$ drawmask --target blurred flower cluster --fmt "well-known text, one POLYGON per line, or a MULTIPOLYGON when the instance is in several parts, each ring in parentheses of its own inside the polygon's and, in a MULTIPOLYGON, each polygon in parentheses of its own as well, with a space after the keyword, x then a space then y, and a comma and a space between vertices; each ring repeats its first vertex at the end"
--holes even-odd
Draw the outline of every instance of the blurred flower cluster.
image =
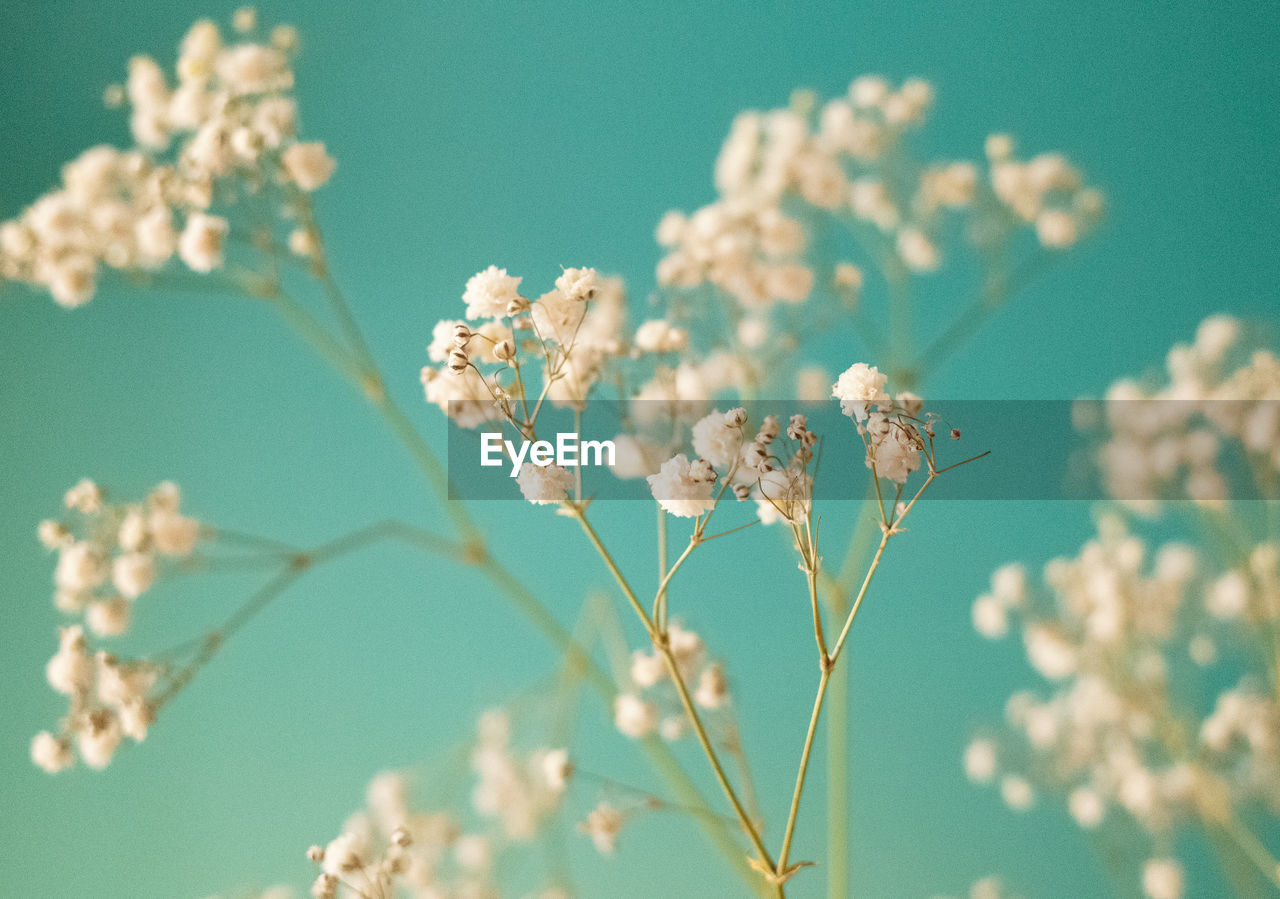
POLYGON ((92 768, 106 767, 123 737, 143 741, 155 714, 151 694, 163 670, 148 660, 122 661, 106 650, 92 650, 84 627, 97 637, 117 637, 128 631, 135 601, 154 584, 160 559, 187 557, 200 537, 200 523, 181 514, 179 489, 169 481, 158 486, 140 503, 110 504, 100 486, 85 479, 66 492, 67 520, 46 519, 39 527, 40 542, 59 555, 54 574, 54 604, 60 612, 83 621, 61 628, 58 649, 45 668, 49 685, 69 699, 69 708, 56 733, 41 731, 31 742, 31 755, 34 762, 50 774, 72 766, 77 755, 92 768))
MULTIPOLYGON (((411 800, 411 777, 405 772, 383 772, 368 784, 366 808, 346 819, 341 834, 324 846, 312 846, 306 855, 321 869, 310 892, 317 899, 333 899, 338 896, 383 899, 404 895, 427 899, 449 896, 459 899, 486 899, 503 895, 502 871, 496 867, 502 855, 541 836, 549 817, 557 812, 573 769, 564 749, 541 749, 526 757, 513 751, 510 715, 501 710, 491 710, 480 717, 477 740, 470 754, 475 781, 469 809, 419 810, 411 800)), ((528 895, 541 899, 568 896, 559 888, 547 888, 528 895)))
POLYGON ((1214 464, 1218 445, 1233 441, 1242 446, 1266 490, 1280 445, 1273 424, 1280 392, 1274 355, 1258 350, 1239 369, 1226 366, 1229 351, 1242 336, 1242 324, 1220 315, 1204 321, 1193 345, 1175 347, 1168 356, 1172 385, 1146 394, 1132 381, 1120 381, 1109 394, 1101 460, 1123 505, 1172 519, 1191 517, 1190 536, 1154 547, 1132 532, 1125 511, 1105 512, 1096 534, 1074 558, 1054 559, 1044 567, 1043 588, 1034 587, 1020 565, 1007 566, 994 573, 991 590, 973 603, 973 625, 983 636, 997 641, 1013 629, 1020 633, 1030 665, 1050 686, 1049 692, 1019 691, 1005 705, 1006 730, 976 737, 965 752, 965 769, 974 782, 999 784, 1004 801, 1015 810, 1029 809, 1039 789, 1061 798, 1079 827, 1101 833, 1109 845, 1123 845, 1125 831, 1145 833, 1152 856, 1139 864, 1142 887, 1150 899, 1176 899, 1184 894, 1184 875, 1176 853, 1178 828, 1200 826, 1223 857, 1228 876, 1238 859, 1280 888, 1280 867, 1254 830, 1280 813, 1280 548, 1274 528, 1275 501, 1228 503, 1224 475, 1214 464))
MULTIPOLYGON (((106 145, 90 148, 63 168, 61 186, 39 198, 19 218, 0 224, 0 279, 24 282, 48 290, 56 302, 67 307, 81 306, 94 296, 102 269, 148 274, 166 267, 175 256, 192 272, 205 274, 223 266, 229 241, 235 238, 232 211, 242 219, 275 215, 263 188, 276 184, 307 193, 325 184, 336 166, 321 144, 298 141, 292 57, 299 41, 295 29, 283 25, 260 37, 255 16, 239 18, 238 33, 227 37, 212 21, 198 21, 181 41, 172 83, 156 60, 139 54, 130 61, 126 83, 107 89, 107 104, 128 107, 134 147, 123 151, 106 145)), ((290 239, 294 249, 305 253, 309 239, 303 229, 290 239)))
POLYGON ((1175 345, 1167 354, 1165 383, 1149 383, 1125 377, 1111 385, 1101 405, 1083 400, 1076 409, 1081 428, 1100 430, 1105 440, 1097 456, 1109 493, 1135 511, 1150 514, 1159 512, 1159 500, 1184 498, 1219 507, 1240 490, 1232 490, 1229 468, 1239 464, 1256 491, 1249 495, 1274 500, 1280 481, 1280 360, 1269 348, 1253 347, 1243 323, 1228 315, 1214 315, 1201 322, 1192 343, 1175 345))

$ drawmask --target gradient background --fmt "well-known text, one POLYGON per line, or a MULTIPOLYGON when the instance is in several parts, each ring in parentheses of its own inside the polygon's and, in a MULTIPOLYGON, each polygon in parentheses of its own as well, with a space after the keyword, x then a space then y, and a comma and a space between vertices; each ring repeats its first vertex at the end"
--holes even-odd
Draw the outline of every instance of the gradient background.
MULTIPOLYGON (((637 299, 653 287, 652 226, 669 207, 692 208, 712 198, 710 165, 732 115, 742 107, 783 105, 796 85, 835 95, 859 72, 932 79, 939 101, 923 145, 941 155, 978 157, 988 131, 1011 130, 1026 153, 1062 148, 1109 196, 1110 216, 1100 236, 1032 289, 927 386, 937 396, 1069 398, 1153 365, 1207 313, 1224 310, 1274 323, 1280 258, 1276 251, 1280 9, 1275 3, 1031 4, 991 3, 729 4, 470 3, 465 5, 272 3, 262 17, 299 25, 305 44, 297 75, 305 136, 326 141, 340 168, 317 199, 335 263, 397 394, 436 441, 445 433, 439 414, 422 404, 416 377, 433 322, 456 311, 464 279, 492 261, 525 275, 530 290, 546 290, 560 266, 586 264, 625 275, 637 299)), ((51 564, 34 540, 34 526, 78 477, 91 475, 127 498, 168 477, 182 484, 189 512, 214 523, 310 544, 391 514, 429 525, 440 513, 377 418, 266 310, 240 301, 107 290, 74 315, 12 289, 0 304, 0 573, 6 613, 0 631, 0 894, 31 896, 193 896, 314 876, 302 850, 335 834, 374 771, 431 757, 469 735, 474 714, 546 673, 555 656, 477 577, 386 547, 312 574, 245 632, 165 714, 145 744, 122 753, 106 772, 46 777, 27 762, 29 736, 54 723, 63 705, 41 678, 56 623, 49 601, 51 564)), ((964 780, 958 758, 969 733, 1031 677, 1015 644, 985 645, 969 630, 969 604, 999 562, 1072 552, 1089 534, 1089 509, 1083 504, 954 503, 930 505, 888 563, 855 631, 852 656, 852 875, 860 896, 892 897, 954 892, 993 870, 1030 895, 1076 897, 1106 889, 1089 846, 1053 802, 1019 818, 964 780)), ((201 14, 226 20, 234 5, 75 2, 6 6, 0 14, 0 215, 11 216, 56 180, 59 164, 94 142, 127 140, 123 118, 100 107, 101 91, 139 50, 170 64, 178 37, 201 14)), ((785 808, 815 680, 801 578, 777 536, 760 529, 691 563, 672 605, 728 659, 767 809, 785 808)), ((584 896, 733 895, 738 887, 679 818, 649 815, 626 832, 620 856, 602 861, 576 841, 574 867, 584 896)), ((487 503, 478 512, 533 587, 569 622, 586 589, 609 582, 570 522, 518 505, 487 503)), ((255 580, 229 576, 173 582, 146 596, 135 635, 150 645, 207 627, 242 599, 255 580)), ((578 753, 585 767, 644 781, 642 762, 590 699, 578 753)), ((803 813, 795 857, 824 855, 821 779, 803 813)), ((625 535, 640 510, 626 506, 599 514, 605 537, 625 535)), ((1191 895, 1208 895, 1215 880, 1191 847, 1191 895)), ((640 543, 622 561, 650 572, 650 548, 640 543)), ((793 894, 818 896, 821 876, 800 876, 793 894)), ((831 351, 832 368, 859 352, 852 341, 831 351)))

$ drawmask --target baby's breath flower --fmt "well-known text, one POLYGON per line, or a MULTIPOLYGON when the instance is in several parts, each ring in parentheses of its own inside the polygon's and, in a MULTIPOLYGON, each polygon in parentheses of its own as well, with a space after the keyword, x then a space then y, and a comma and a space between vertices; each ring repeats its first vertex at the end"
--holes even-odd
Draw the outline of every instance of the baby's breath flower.
POLYGON ((616 850, 618 837, 625 822, 622 812, 605 802, 601 802, 589 813, 586 819, 579 827, 582 832, 589 836, 598 852, 605 855, 612 855, 616 850))
POLYGON ((988 739, 974 739, 967 745, 964 755, 964 769, 969 780, 975 783, 984 784, 992 782, 997 772, 997 751, 994 742, 988 739))
POLYGON ((659 353, 670 353, 681 352, 688 347, 688 333, 683 329, 673 326, 663 319, 651 319, 641 324, 635 333, 634 342, 637 349, 644 352, 659 353))
POLYGON ((1002 799, 1009 808, 1019 812, 1029 810, 1034 803, 1035 795, 1032 786, 1025 778, 1017 775, 1006 775, 1001 781, 1000 787, 1002 799))
POLYGON ((856 363, 842 373, 832 388, 832 396, 840 400, 842 412, 860 422, 867 420, 870 406, 890 403, 890 396, 883 390, 888 378, 875 367, 862 363, 856 363))
POLYGON ((223 218, 202 213, 196 213, 189 216, 178 242, 178 253, 183 262, 195 272, 207 273, 223 265, 223 247, 229 228, 227 221, 223 218))
POLYGON ((519 298, 518 289, 522 279, 508 275, 505 269, 490 266, 468 280, 462 299, 466 305, 466 319, 497 318, 507 315, 508 306, 519 298))
POLYGON ((568 491, 574 487, 574 475, 559 465, 540 466, 530 463, 524 463, 521 468, 516 480, 525 499, 536 505, 556 504, 568 500, 568 491))
POLYGON ((715 410, 694 424, 692 431, 692 443, 695 451, 714 466, 729 467, 736 461, 741 451, 743 436, 743 427, 746 417, 745 410, 739 408, 726 413, 715 410))
POLYGON ((636 739, 646 736, 654 731, 658 723, 658 712, 654 705, 633 694, 623 693, 617 696, 614 703, 614 722, 617 729, 625 736, 636 739))
POLYGON ((658 472, 647 477, 652 494, 666 512, 679 517, 695 517, 711 510, 715 504, 712 494, 717 475, 706 461, 699 459, 691 463, 684 454, 678 454, 662 464, 658 472))
POLYGON ((1175 859, 1165 858, 1154 858, 1146 861, 1143 867, 1142 882, 1144 893, 1150 899, 1181 899, 1184 893, 1184 875, 1182 866, 1175 859))
POLYGON ((56 737, 46 731, 41 731, 32 740, 30 751, 32 762, 49 774, 57 773, 70 767, 74 764, 74 755, 68 741, 64 738, 56 737))
POLYGON ((336 162, 328 155, 322 142, 294 143, 283 153, 282 158, 285 172, 300 189, 309 192, 316 190, 328 181, 336 167, 336 162))
POLYGON ((595 269, 589 268, 567 268, 555 281, 556 288, 567 301, 580 303, 592 300, 595 296, 598 287, 599 277, 595 269))

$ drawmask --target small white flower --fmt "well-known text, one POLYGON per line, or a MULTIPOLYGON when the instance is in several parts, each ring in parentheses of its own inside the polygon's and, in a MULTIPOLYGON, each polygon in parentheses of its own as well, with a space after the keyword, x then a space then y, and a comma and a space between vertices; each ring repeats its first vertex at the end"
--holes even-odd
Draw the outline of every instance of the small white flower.
POLYGON ((887 376, 879 372, 877 368, 863 363, 856 363, 842 373, 832 388, 832 396, 840 400, 842 413, 859 421, 866 421, 870 406, 888 404, 891 400, 884 387, 887 382, 887 376))
POLYGON ((975 631, 984 638, 993 640, 998 639, 1006 635, 1008 631, 1008 619, 1006 607, 998 598, 988 593, 979 597, 972 606, 972 620, 975 631))
POLYGON ((1076 648, 1059 631, 1043 625, 1031 625, 1024 633, 1024 639, 1028 660, 1037 671, 1049 680, 1060 680, 1075 672, 1078 662, 1078 654, 1076 648))
POLYGON ((614 703, 614 718, 616 729, 625 736, 636 739, 646 736, 653 732, 658 722, 658 710, 654 705, 633 694, 623 693, 617 696, 614 703))
POLYGON ((74 755, 67 740, 54 736, 46 731, 41 731, 32 739, 30 753, 33 763, 49 774, 57 773, 70 767, 74 764, 74 755))
POLYGON ((107 599, 95 601, 88 604, 85 614, 85 622, 94 634, 105 637, 118 636, 127 631, 131 620, 132 604, 123 597, 112 597, 107 599))
POLYGON ((697 687, 694 693, 694 701, 702 708, 712 710, 720 708, 728 701, 728 681, 719 665, 713 664, 705 668, 700 675, 697 687))
POLYGON ((1019 812, 1029 810, 1034 803, 1035 795, 1032 786, 1025 778, 1015 775, 1007 775, 1002 779, 1000 787, 1002 799, 1010 809, 1019 812))
POLYGON ((707 461, 699 459, 691 463, 684 454, 678 454, 662 464, 658 472, 647 477, 652 494, 662 508, 669 513, 678 517, 696 517, 714 508, 713 489, 716 482, 716 474, 707 461))
POLYGON ((155 578, 155 566, 154 559, 149 553, 129 552, 115 558, 112 568, 112 581, 117 590, 127 599, 134 599, 151 587, 155 578))
POLYGON ((107 563, 100 548, 96 545, 87 541, 80 541, 64 547, 60 553, 54 576, 55 583, 59 588, 70 591, 81 591, 94 589, 104 583, 108 575, 107 563))
POLYGON ((283 154, 282 163, 289 178, 303 190, 309 192, 316 190, 327 182, 336 168, 336 162, 328 155, 322 142, 293 143, 283 154))
POLYGON ((548 788, 555 793, 559 793, 563 791, 573 771, 573 767, 566 749, 554 749, 546 752, 541 759, 541 771, 548 788))
MULTIPOLYGON (((728 414, 715 410, 694 424, 692 430, 692 444, 695 452, 715 466, 728 468, 736 461, 741 451, 743 432, 741 424, 732 424, 738 419, 732 413, 744 411, 739 409, 728 414)), ((745 421, 745 412, 742 417, 745 421)))
POLYGON ((593 299, 599 286, 599 276, 594 268, 568 268, 555 280, 555 288, 570 302, 583 303, 593 299))
POLYGON ((1089 787, 1079 787, 1072 791, 1068 798, 1068 808, 1073 818, 1082 829, 1091 830, 1099 826, 1105 816, 1106 810, 1105 803, 1097 791, 1089 787))
POLYGON ((647 653, 640 650, 634 651, 631 658, 630 675, 632 681, 639 689, 647 689, 653 686, 666 676, 666 668, 662 656, 657 653, 647 653))
POLYGON ((601 802, 588 814, 587 818, 580 826, 580 830, 590 836, 597 851, 608 856, 616 850, 617 840, 625 820, 623 814, 606 802, 601 802))
POLYGON ((508 306, 519 298, 518 291, 522 278, 510 276, 505 269, 491 266, 468 279, 463 295, 463 300, 466 305, 466 318, 471 319, 504 317, 507 313, 508 306))
POLYGON ((555 465, 540 466, 527 462, 522 465, 516 480, 524 498, 535 505, 555 504, 568 500, 568 491, 574 487, 575 481, 573 474, 561 466, 555 465))
POLYGON ((223 265, 223 247, 229 228, 228 222, 223 218, 196 212, 188 216, 185 226, 178 242, 178 253, 183 262, 192 270, 199 273, 207 273, 223 265))
POLYGON ((989 783, 994 779, 997 769, 997 753, 995 744, 989 739, 979 738, 971 741, 966 747, 964 755, 964 767, 967 778, 974 783, 983 784, 989 783))
POLYGON ((637 349, 644 352, 661 353, 681 352, 688 347, 688 333, 683 329, 673 326, 664 319, 652 319, 641 324, 635 333, 634 342, 637 349))

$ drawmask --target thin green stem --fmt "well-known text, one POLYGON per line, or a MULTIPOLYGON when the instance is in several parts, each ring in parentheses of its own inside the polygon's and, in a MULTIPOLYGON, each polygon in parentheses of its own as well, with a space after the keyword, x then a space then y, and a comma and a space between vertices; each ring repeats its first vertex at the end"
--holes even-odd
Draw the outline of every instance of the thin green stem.
MULTIPOLYGON (((667 670, 704 753, 711 765, 720 786, 730 803, 744 832, 758 853, 763 864, 772 867, 772 861, 752 818, 739 798, 727 775, 693 701, 668 640, 657 628, 653 620, 643 607, 627 579, 580 507, 566 502, 565 507, 578 522, 591 543, 613 576, 636 615, 644 625, 654 645, 663 657, 667 670)), ((696 546, 696 541, 692 540, 682 559, 696 546)))
POLYGON ((782 847, 779 854, 776 869, 779 876, 785 875, 798 816, 799 809, 807 775, 813 745, 830 678, 831 669, 824 666, 821 676, 807 730, 787 821, 782 847))
POLYGON ((656 644, 663 657, 670 677, 675 687, 700 744, 724 793, 732 806, 742 828, 758 854, 762 863, 772 869, 773 862, 753 821, 734 789, 701 720, 669 644, 663 641, 656 644))

